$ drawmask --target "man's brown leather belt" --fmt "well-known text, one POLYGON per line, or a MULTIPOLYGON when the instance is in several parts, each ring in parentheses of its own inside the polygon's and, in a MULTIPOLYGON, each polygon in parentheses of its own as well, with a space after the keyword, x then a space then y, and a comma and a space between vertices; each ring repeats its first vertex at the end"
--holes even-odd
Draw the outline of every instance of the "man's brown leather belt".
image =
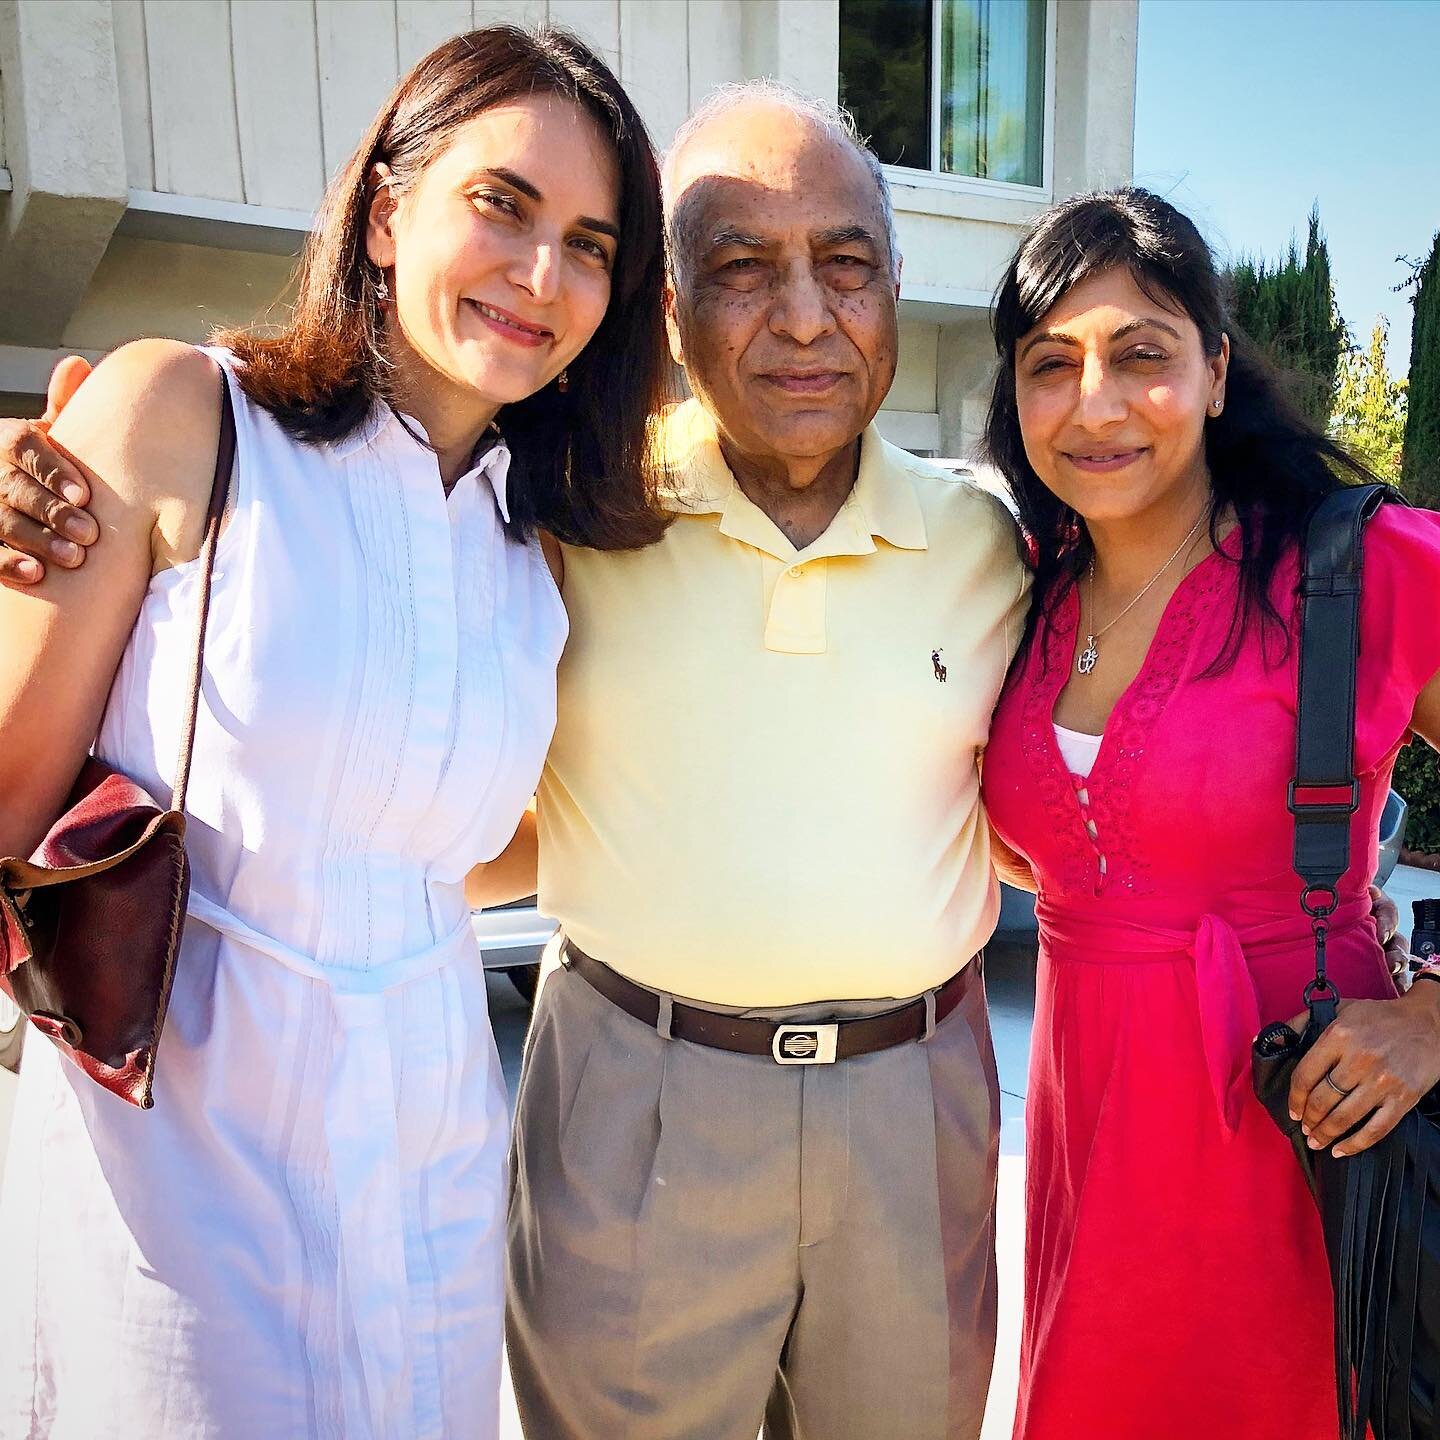
MULTIPOLYGON (((670 1037, 746 1055, 766 1056, 781 1064, 820 1064, 860 1056, 924 1038, 956 1009, 974 982, 979 965, 973 961, 933 992, 933 1019, 925 995, 881 1014, 826 1022, 774 1022, 756 1018, 728 1015, 675 1001, 671 1007, 670 1037)), ((563 942, 562 961, 607 1000, 652 1028, 660 1021, 661 1002, 656 993, 634 983, 583 952, 567 939, 563 942)))

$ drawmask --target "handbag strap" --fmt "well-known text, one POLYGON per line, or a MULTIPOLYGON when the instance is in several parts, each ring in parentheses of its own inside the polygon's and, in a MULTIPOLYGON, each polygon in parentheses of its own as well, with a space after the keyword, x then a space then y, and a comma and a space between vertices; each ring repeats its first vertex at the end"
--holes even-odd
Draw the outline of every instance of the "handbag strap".
POLYGON ((1359 616, 1364 525, 1386 501, 1406 502, 1392 487, 1370 484, 1340 487, 1323 497, 1309 518, 1303 547, 1295 776, 1289 784, 1288 806, 1294 821, 1294 870, 1304 884, 1300 904, 1311 921, 1316 943, 1316 975, 1304 994, 1308 1005, 1323 995, 1332 1006, 1338 997, 1326 976, 1325 945, 1328 919, 1338 905, 1338 882, 1350 867, 1350 824, 1361 800, 1354 759, 1357 664, 1360 646, 1359 616))
POLYGON ((217 541, 229 497, 236 446, 235 420, 228 377, 221 369, 221 405, 218 444, 204 539, 201 553, 201 583, 186 717, 172 798, 171 810, 185 812, 196 729, 217 541))

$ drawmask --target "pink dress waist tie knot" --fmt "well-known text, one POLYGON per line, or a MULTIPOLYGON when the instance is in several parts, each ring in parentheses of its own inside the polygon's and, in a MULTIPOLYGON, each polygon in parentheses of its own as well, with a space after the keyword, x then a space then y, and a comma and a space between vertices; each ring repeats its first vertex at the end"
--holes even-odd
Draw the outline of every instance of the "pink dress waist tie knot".
MULTIPOLYGON (((1215 1107, 1227 1138, 1238 1132, 1242 1111, 1250 1096, 1250 1053, 1252 1042, 1264 1024, 1293 1016, 1301 1010, 1304 978, 1296 975, 1295 956, 1314 943, 1310 923, 1300 911, 1297 903, 1294 917, 1241 913, 1231 919, 1214 912, 1203 913, 1190 930, 1139 919, 1108 915, 1093 901, 1081 907, 1037 899, 1036 912, 1053 961, 1103 965, 1142 963, 1189 955, 1194 965, 1196 1013, 1215 1107), (1257 993, 1283 993, 1286 981, 1294 982, 1294 1004, 1282 1015, 1262 1015, 1257 993)), ((1344 901, 1330 920, 1330 934, 1338 939, 1365 926, 1373 932, 1368 895, 1344 901)))

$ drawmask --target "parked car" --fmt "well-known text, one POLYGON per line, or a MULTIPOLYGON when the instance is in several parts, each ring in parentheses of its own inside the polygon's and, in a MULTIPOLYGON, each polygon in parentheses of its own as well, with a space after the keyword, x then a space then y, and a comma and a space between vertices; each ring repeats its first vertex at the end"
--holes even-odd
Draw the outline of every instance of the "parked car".
POLYGON ((503 972, 527 1004, 533 1004, 539 978, 541 953, 558 928, 556 922, 540 914, 536 906, 536 897, 531 896, 504 906, 472 913, 472 925, 481 949, 484 967, 489 971, 503 972))
POLYGON ((1389 879, 1398 863, 1404 842, 1408 810, 1407 801, 1393 788, 1388 795, 1379 826, 1380 849, 1375 883, 1383 887, 1389 879))

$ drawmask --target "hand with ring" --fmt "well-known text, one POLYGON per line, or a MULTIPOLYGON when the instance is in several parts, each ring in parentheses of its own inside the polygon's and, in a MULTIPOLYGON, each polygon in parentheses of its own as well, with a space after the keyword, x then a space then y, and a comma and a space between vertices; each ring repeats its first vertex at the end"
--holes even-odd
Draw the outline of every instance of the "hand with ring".
MULTIPOLYGON (((1338 1018, 1325 1030, 1294 1070, 1289 1097, 1289 1114, 1301 1124, 1311 1150, 1331 1147, 1336 1157, 1357 1153, 1381 1140, 1440 1079, 1440 984, 1430 981, 1418 983, 1398 999, 1341 1001, 1338 1018)), ((1303 1014, 1290 1022, 1292 1029, 1302 1030, 1308 1017, 1303 1014)))

